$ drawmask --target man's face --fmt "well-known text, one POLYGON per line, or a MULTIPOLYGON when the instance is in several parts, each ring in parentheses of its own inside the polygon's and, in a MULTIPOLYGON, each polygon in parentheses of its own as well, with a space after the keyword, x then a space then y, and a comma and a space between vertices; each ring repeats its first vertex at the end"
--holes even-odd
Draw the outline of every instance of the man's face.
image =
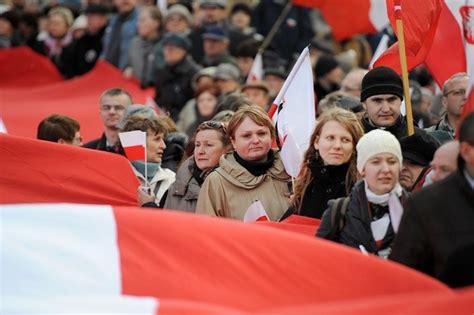
POLYGON ((424 168, 425 167, 415 164, 408 160, 404 160, 403 163, 400 173, 399 181, 401 186, 408 191, 411 191, 416 180, 417 180, 424 168))
POLYGON ((349 72, 344 78, 341 83, 341 91, 345 93, 346 94, 360 98, 361 90, 361 83, 363 78, 365 74, 365 72, 360 71, 358 72, 349 72))
POLYGON ((111 96, 106 95, 101 99, 100 106, 100 113, 101 119, 104 125, 104 127, 109 128, 115 129, 115 127, 122 118, 125 110, 130 104, 130 98, 125 94, 119 94, 121 95, 111 96))
POLYGON ((466 91, 468 84, 468 77, 464 77, 451 81, 447 87, 446 92, 443 96, 442 101, 443 105, 446 109, 448 114, 456 117, 460 117, 466 102, 466 91))
POLYGON ((265 81, 267 84, 269 89, 269 93, 271 97, 275 97, 281 89, 284 83, 284 79, 283 79, 278 76, 270 74, 266 74, 268 75, 265 75, 265 81))
POLYGON ((225 52, 228 46, 228 42, 224 40, 206 39, 204 39, 204 44, 203 48, 204 48, 205 55, 213 57, 213 56, 217 56, 225 52))
POLYGON ((370 121, 374 124, 379 127, 388 127, 394 125, 399 117, 400 113, 401 99, 397 96, 389 94, 382 94, 380 95, 375 95, 368 98, 363 102, 366 108, 370 121))
POLYGON ((200 8, 200 12, 202 16, 202 22, 204 25, 218 23, 222 21, 226 18, 226 13, 225 9, 217 6, 201 6, 200 8))
POLYGON ((454 141, 441 146, 435 153, 431 165, 433 172, 431 178, 433 182, 437 182, 443 179, 452 173, 457 169, 457 159, 459 151, 459 144, 454 141))
POLYGON ((248 75, 250 71, 254 61, 254 58, 248 57, 238 57, 237 59, 239 68, 241 73, 244 77, 248 75))
POLYGON ((225 94, 229 94, 235 91, 239 88, 239 83, 236 81, 231 79, 227 80, 221 79, 216 79, 215 82, 220 91, 225 94))
POLYGON ((108 19, 106 15, 100 14, 90 13, 92 14, 87 14, 87 18, 88 26, 87 25, 88 30, 91 34, 95 34, 99 32, 107 23, 108 19))
POLYGON ((249 99, 253 104, 255 104, 264 109, 267 105, 269 100, 268 94, 263 90, 258 88, 248 88, 243 91, 243 92, 249 99))
POLYGON ((164 59, 166 63, 166 64, 171 65, 175 64, 182 60, 186 57, 187 52, 186 50, 180 47, 170 44, 166 44, 163 49, 164 59))

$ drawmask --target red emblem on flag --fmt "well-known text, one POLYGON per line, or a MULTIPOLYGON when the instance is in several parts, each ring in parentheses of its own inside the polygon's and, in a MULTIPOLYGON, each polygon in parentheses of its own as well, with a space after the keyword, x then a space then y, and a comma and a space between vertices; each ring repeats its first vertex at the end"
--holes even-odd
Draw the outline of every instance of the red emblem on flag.
POLYGON ((463 32, 465 38, 468 43, 473 44, 474 44, 474 6, 462 6, 460 9, 460 13, 462 18, 463 32))

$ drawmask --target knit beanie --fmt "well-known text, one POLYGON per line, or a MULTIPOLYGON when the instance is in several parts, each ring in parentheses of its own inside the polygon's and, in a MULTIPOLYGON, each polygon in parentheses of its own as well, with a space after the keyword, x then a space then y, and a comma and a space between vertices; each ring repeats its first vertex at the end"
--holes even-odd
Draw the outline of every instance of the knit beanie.
POLYGON ((324 56, 319 57, 315 66, 315 70, 316 78, 320 78, 322 77, 336 68, 340 66, 339 65, 338 61, 333 57, 328 55, 322 55, 324 56))
POLYGON ((389 132, 380 129, 376 129, 369 132, 362 137, 359 141, 356 147, 357 151, 357 170, 362 173, 366 163, 370 158, 380 153, 390 153, 394 155, 399 161, 400 165, 402 165, 403 159, 401 149, 399 142, 396 137, 389 132))
POLYGON ((388 94, 395 95, 399 97, 403 100, 403 85, 402 81, 400 77, 395 71, 390 68, 386 67, 378 67, 369 71, 364 77, 362 81, 361 102, 363 102, 371 96, 384 94, 388 94))

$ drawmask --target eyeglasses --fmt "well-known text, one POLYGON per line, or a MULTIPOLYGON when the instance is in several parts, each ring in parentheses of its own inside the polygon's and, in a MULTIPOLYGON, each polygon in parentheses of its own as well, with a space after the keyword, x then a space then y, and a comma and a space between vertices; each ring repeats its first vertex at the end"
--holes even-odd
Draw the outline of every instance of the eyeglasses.
POLYGON ((101 110, 104 111, 110 111, 113 107, 114 111, 121 112, 125 110, 125 106, 121 105, 114 105, 102 104, 100 107, 101 110))
POLYGON ((466 90, 464 89, 455 89, 457 90, 452 90, 445 93, 444 96, 446 97, 450 94, 451 94, 456 97, 465 96, 466 94, 466 90))

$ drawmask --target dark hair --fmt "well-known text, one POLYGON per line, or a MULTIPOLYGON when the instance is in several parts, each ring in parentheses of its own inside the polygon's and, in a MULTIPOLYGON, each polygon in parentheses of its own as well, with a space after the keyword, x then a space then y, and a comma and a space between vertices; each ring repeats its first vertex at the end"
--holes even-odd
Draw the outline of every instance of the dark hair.
POLYGON ((101 94, 100 99, 101 101, 105 96, 109 96, 111 97, 115 96, 124 95, 128 96, 130 102, 129 103, 130 106, 133 102, 132 97, 129 92, 121 88, 111 88, 106 90, 101 94))
POLYGON ((467 115, 466 115, 461 124, 459 130, 459 142, 466 142, 471 145, 474 145, 474 112, 472 112, 467 115))
POLYGON ((195 98, 197 99, 202 93, 207 92, 208 92, 213 95, 218 99, 220 95, 220 91, 217 86, 216 86, 213 84, 206 84, 199 87, 198 88, 195 93, 195 98))
POLYGON ((80 126, 77 121, 69 117, 56 114, 54 114, 42 120, 38 126, 37 135, 37 139, 49 141, 53 142, 57 142, 61 139, 67 142, 71 142, 74 140, 76 132, 80 130, 80 126))
POLYGON ((214 120, 210 120, 202 123, 197 127, 194 133, 193 138, 193 143, 196 136, 200 131, 207 130, 213 130, 218 131, 221 135, 220 139, 224 146, 229 146, 230 144, 230 140, 227 134, 227 130, 226 125, 222 122, 214 120))
POLYGON ((140 130, 146 132, 150 130, 156 134, 163 133, 165 137, 168 131, 166 126, 164 122, 157 118, 151 117, 147 117, 140 114, 136 114, 131 116, 127 121, 125 125, 122 130, 124 132, 129 131, 140 130))

